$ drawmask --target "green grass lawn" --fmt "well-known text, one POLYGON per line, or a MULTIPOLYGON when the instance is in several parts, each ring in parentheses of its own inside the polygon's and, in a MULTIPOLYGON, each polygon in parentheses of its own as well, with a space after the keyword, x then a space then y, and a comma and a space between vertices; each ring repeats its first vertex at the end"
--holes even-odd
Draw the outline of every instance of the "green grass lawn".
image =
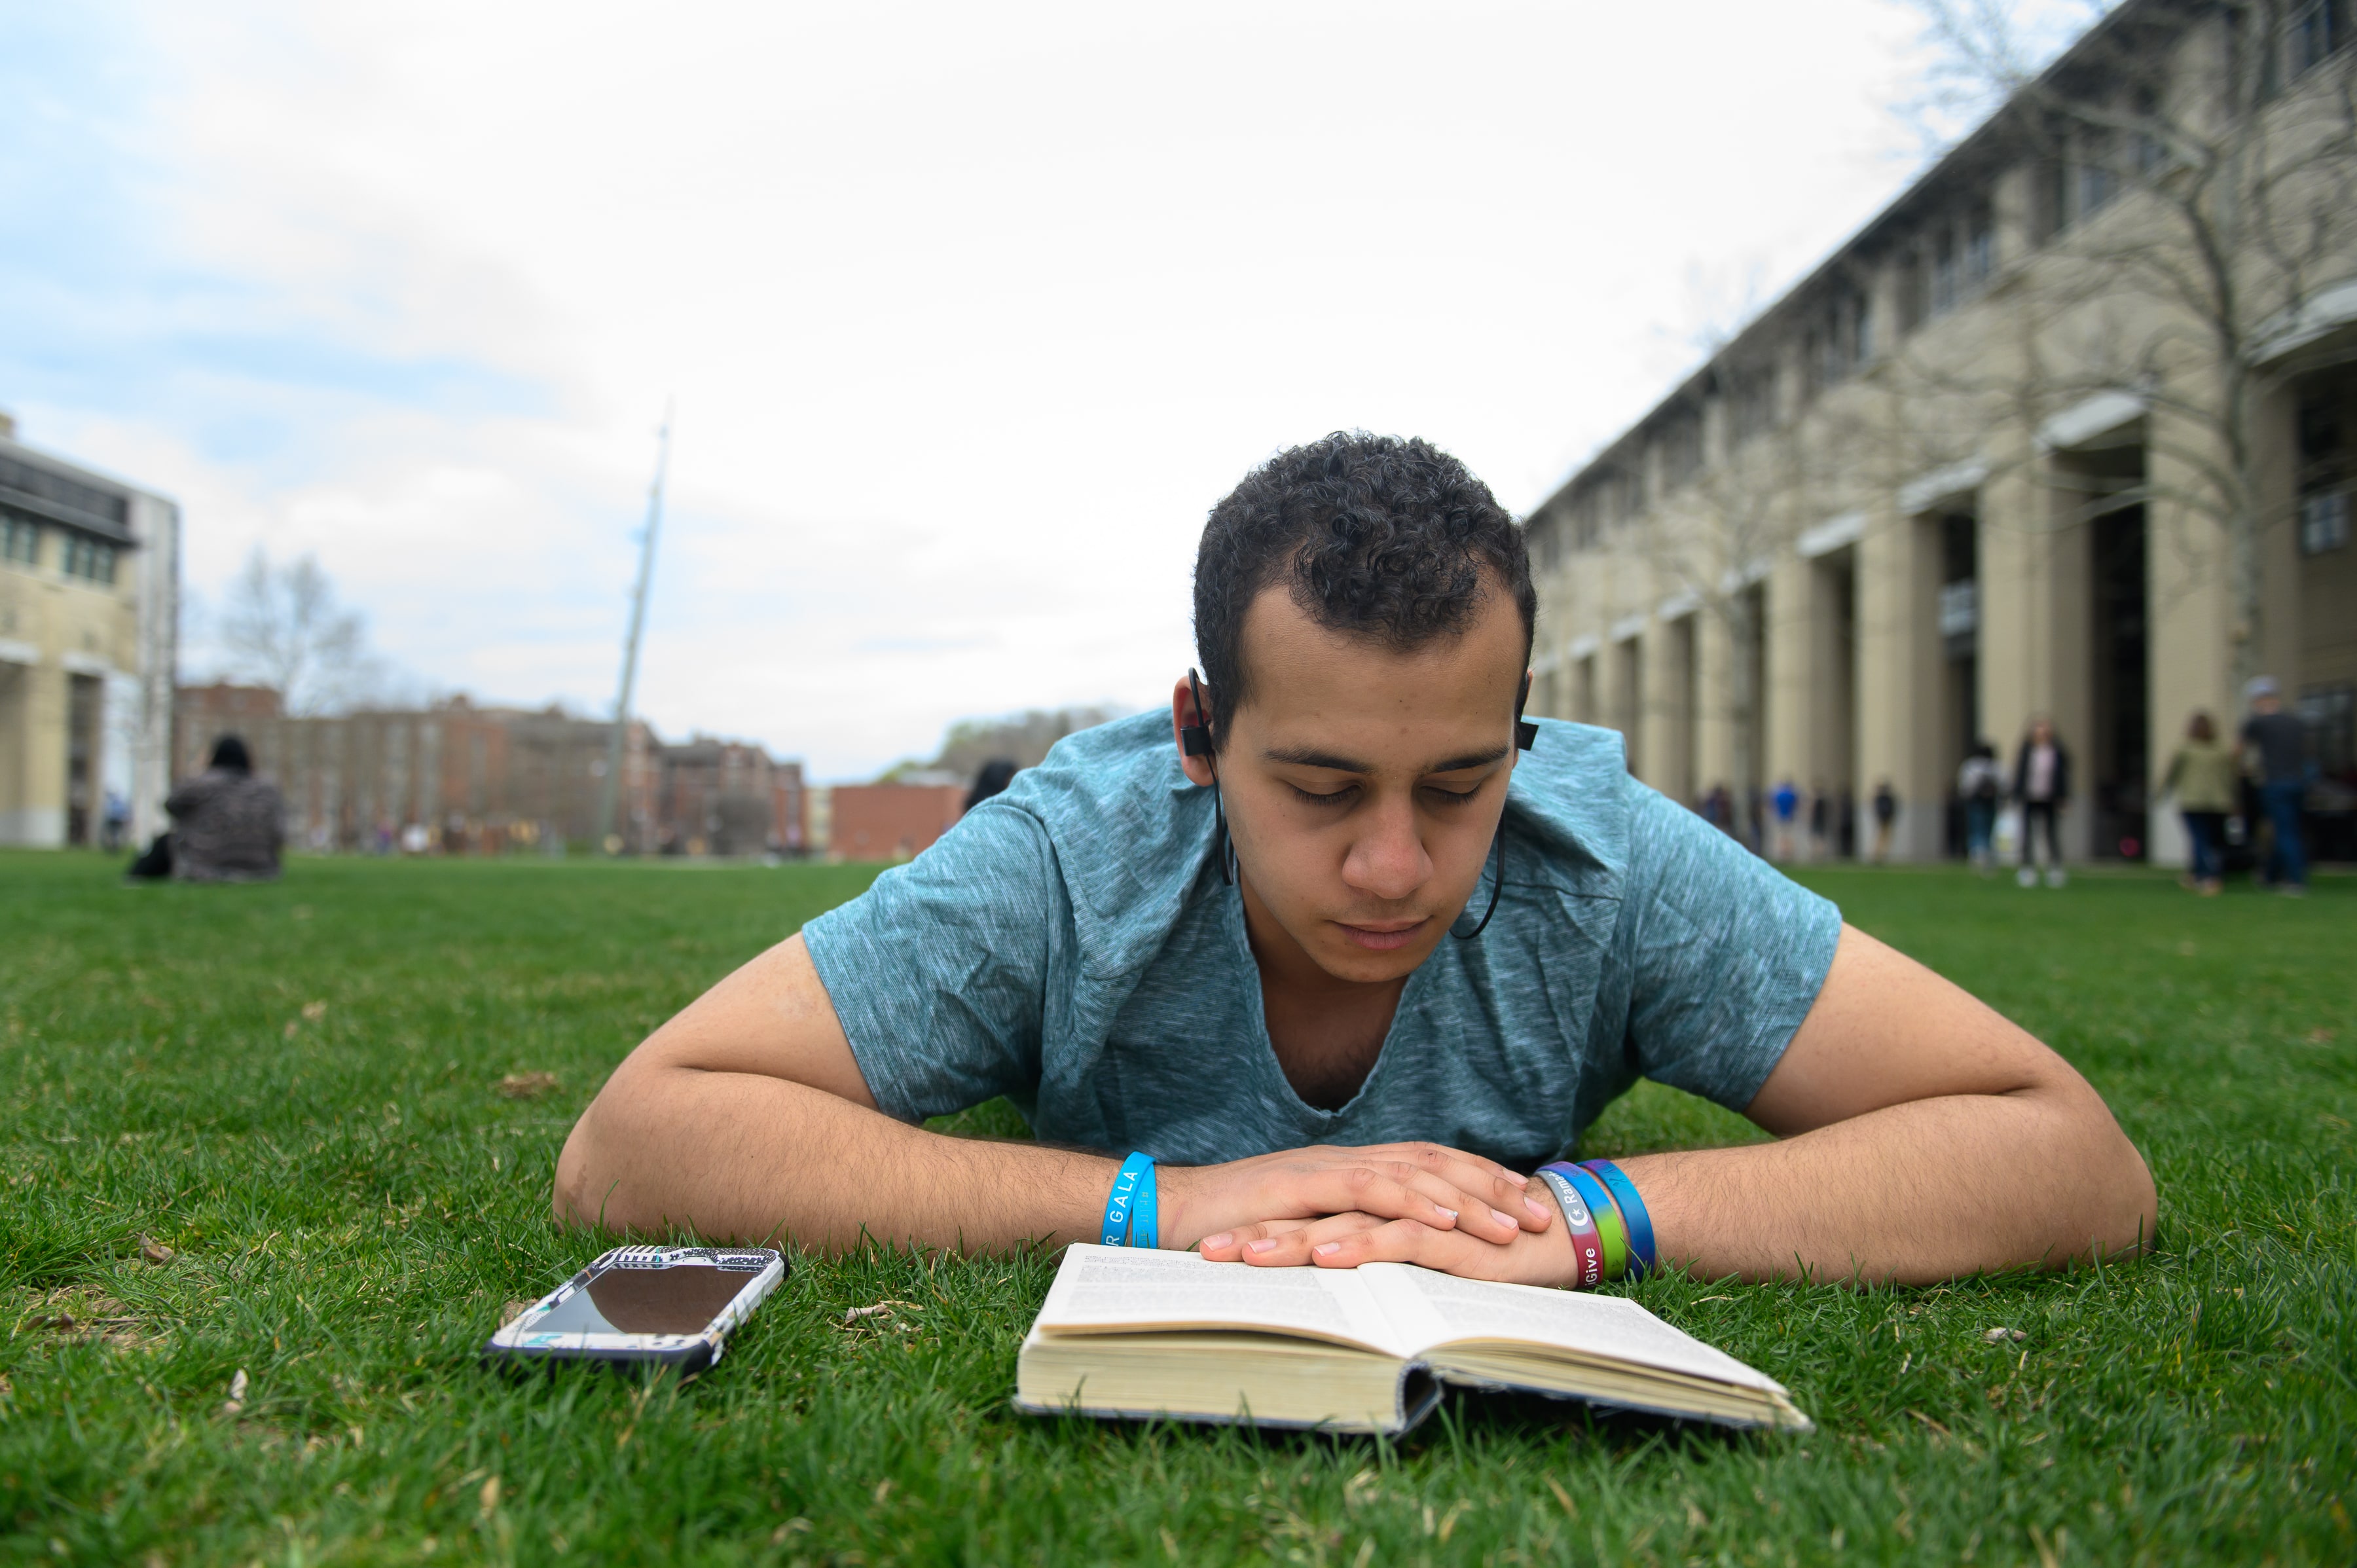
MULTIPOLYGON (((5 854, 0 878, 0 1556, 87 1563, 644 1560, 720 1562, 1774 1562, 1830 1559, 1993 1563, 2357 1559, 2348 1494, 2357 1468, 2357 1209, 2349 1188, 2357 1101, 2357 882, 2325 879, 2303 904, 2244 893, 2197 901, 2156 875, 2084 875, 2058 894, 1946 872, 1812 874, 1853 921, 1955 977, 2056 1046, 2093 1079, 2152 1162, 2161 1187, 2161 1249, 2137 1264, 1909 1291, 1727 1286, 1663 1276, 1632 1292, 1650 1307, 1785 1381, 1820 1430, 1797 1439, 1591 1420, 1567 1407, 1463 1397, 1402 1444, 1026 1418, 1009 1409, 1016 1348, 1052 1269, 1046 1260, 805 1259, 714 1370, 682 1386, 577 1369, 518 1379, 475 1360, 504 1303, 550 1289, 596 1250, 546 1219, 551 1169, 569 1123, 624 1051, 715 977, 865 884, 865 871, 298 860, 274 886, 124 890, 94 857, 5 854), (921 1306, 878 1326, 842 1326, 845 1308, 891 1297, 921 1306), (501 1098, 503 1074, 554 1073, 543 1098, 501 1098)), ((1732 1116, 1650 1087, 1611 1109, 1586 1146, 1611 1154, 1747 1136, 1732 1116)))

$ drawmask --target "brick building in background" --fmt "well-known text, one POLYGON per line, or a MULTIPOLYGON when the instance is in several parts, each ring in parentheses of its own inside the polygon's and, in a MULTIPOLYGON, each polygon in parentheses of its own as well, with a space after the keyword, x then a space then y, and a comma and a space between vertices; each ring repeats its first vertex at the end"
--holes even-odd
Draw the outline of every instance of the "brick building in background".
MULTIPOLYGON (((321 717, 286 717, 276 691, 219 682, 180 689, 175 727, 176 776, 199 772, 219 736, 238 733, 253 749, 257 771, 276 782, 287 799, 289 843, 313 849, 384 852, 396 847, 484 854, 535 849, 552 854, 593 844, 611 725, 551 707, 538 710, 477 706, 462 695, 420 709, 367 711, 321 717)), ((633 722, 625 736, 616 830, 629 854, 802 854, 808 837, 801 764, 774 760, 759 746, 699 736, 668 746, 642 722, 633 722)))
POLYGON ((858 861, 904 860, 921 853, 956 823, 963 810, 968 786, 959 783, 906 781, 836 786, 830 790, 825 847, 830 859, 858 861))

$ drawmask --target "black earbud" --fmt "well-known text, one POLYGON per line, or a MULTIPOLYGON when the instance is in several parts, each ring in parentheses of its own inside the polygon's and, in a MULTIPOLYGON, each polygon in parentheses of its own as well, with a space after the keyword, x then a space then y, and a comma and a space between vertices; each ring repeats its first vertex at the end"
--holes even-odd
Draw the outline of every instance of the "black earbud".
POLYGON ((1189 681, 1196 723, 1179 726, 1183 755, 1206 758, 1211 771, 1214 794, 1215 828, 1213 852, 1224 886, 1234 886, 1239 873, 1224 823, 1223 800, 1219 784, 1215 757, 1207 713, 1196 671, 1189 667, 1189 681))
POLYGON ((1196 723, 1180 726, 1180 737, 1183 754, 1189 757, 1210 757, 1214 755, 1205 707, 1196 671, 1190 667, 1189 673, 1189 682, 1193 702, 1196 723))

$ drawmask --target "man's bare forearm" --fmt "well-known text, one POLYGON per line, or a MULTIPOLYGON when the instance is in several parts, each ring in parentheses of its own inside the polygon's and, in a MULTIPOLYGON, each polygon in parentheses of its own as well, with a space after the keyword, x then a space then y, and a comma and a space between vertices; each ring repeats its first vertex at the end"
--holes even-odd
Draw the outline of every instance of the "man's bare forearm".
POLYGON ((1678 1261, 1702 1277, 1777 1278, 1805 1271, 1818 1280, 1927 1283, 2023 1263, 2124 1253, 2153 1239, 2154 1187, 2142 1158, 2101 1107, 2077 1104, 2068 1089, 2043 1089, 2007 1095, 1954 1095, 1889 1106, 1769 1144, 1632 1157, 1620 1163, 1643 1193, 1663 1262, 1678 1261))
POLYGON ((782 1240, 829 1252, 857 1246, 864 1234, 886 1241, 976 1251, 1006 1249, 1028 1240, 1092 1240, 1117 1163, 1099 1156, 1027 1144, 960 1139, 915 1129, 819 1089, 761 1075, 663 1067, 641 1070, 633 1082, 609 1087, 576 1128, 560 1159, 554 1203, 559 1220, 649 1233, 679 1225, 705 1237, 750 1242, 782 1240))

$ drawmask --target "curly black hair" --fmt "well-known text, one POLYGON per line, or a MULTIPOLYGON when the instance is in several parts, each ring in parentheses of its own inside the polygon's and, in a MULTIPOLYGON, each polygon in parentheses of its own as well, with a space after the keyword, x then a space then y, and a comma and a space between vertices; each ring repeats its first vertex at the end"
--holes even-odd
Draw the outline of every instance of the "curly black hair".
POLYGON ((1466 631, 1495 586, 1510 594, 1522 618, 1527 662, 1537 607, 1524 541, 1513 520, 1461 462, 1421 439, 1378 435, 1342 431, 1278 454, 1248 475, 1211 513, 1199 547, 1194 579, 1194 625, 1200 656, 1209 682, 1213 745, 1222 746, 1231 717, 1246 700, 1250 681, 1240 654, 1246 610, 1263 589, 1284 580, 1294 602, 1321 627, 1403 653, 1466 631))

